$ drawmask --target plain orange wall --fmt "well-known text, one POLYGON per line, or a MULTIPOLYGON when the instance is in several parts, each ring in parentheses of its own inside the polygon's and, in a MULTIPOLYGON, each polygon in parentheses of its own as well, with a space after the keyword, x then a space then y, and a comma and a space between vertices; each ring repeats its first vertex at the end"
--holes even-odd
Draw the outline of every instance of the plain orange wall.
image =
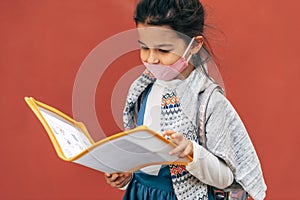
MULTIPOLYGON (((48 137, 40 124, 24 102, 23 96, 31 96, 55 106, 66 113, 72 116, 72 90, 77 71, 84 59, 93 48, 108 37, 134 27, 132 16, 135 0, 109 1, 61 0, 1 0, 0 5, 0 44, 1 132, 0 198, 10 200, 25 200, 112 199, 121 199, 122 192, 111 188, 106 184, 102 173, 74 164, 61 161, 56 155, 48 137)), ((300 30, 300 14, 298 9, 300 5, 299 1, 249 0, 245 1, 229 0, 224 1, 206 0, 204 3, 207 9, 210 24, 216 26, 215 34, 211 34, 211 42, 219 59, 220 67, 227 91, 227 95, 239 113, 245 124, 261 161, 266 182, 268 186, 267 199, 295 199, 298 194, 299 178, 299 129, 300 97, 299 93, 300 79, 300 44, 299 40, 300 30)), ((105 130, 108 135, 118 131, 111 114, 108 96, 111 92, 111 87, 124 71, 139 63, 138 52, 133 52, 115 61, 100 82, 101 87, 97 94, 97 109, 101 125, 106 123, 105 130)))

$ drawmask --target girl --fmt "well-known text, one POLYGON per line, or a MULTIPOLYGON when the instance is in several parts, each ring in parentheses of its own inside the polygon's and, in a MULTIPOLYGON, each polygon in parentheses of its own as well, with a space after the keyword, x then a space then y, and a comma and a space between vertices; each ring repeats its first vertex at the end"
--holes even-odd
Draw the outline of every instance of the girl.
POLYGON ((175 154, 181 157, 189 155, 193 157, 193 161, 186 166, 171 165, 165 166, 154 166, 143 169, 133 174, 127 173, 104 174, 107 181, 112 187, 127 189, 123 199, 127 200, 140 199, 165 199, 169 200, 182 199, 195 199, 204 200, 211 198, 210 185, 222 189, 236 182, 256 200, 264 199, 266 188, 258 158, 244 126, 238 115, 230 103, 220 91, 214 91, 208 103, 205 125, 207 149, 202 146, 197 136, 199 129, 199 96, 214 82, 206 73, 206 67, 213 62, 208 53, 207 43, 203 34, 204 26, 204 10, 199 0, 140 0, 137 5, 134 18, 136 23, 140 47, 140 57, 146 68, 143 74, 130 87, 124 111, 124 125, 127 130, 143 124, 156 131, 170 138, 170 140, 178 145, 170 154, 175 154))

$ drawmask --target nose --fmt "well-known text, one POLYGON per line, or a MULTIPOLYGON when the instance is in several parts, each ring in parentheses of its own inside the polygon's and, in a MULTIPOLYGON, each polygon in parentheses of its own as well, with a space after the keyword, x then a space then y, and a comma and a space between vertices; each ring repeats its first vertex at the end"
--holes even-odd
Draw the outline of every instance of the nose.
POLYGON ((159 63, 159 59, 158 54, 156 49, 150 49, 149 52, 148 56, 146 60, 148 63, 155 64, 159 63))

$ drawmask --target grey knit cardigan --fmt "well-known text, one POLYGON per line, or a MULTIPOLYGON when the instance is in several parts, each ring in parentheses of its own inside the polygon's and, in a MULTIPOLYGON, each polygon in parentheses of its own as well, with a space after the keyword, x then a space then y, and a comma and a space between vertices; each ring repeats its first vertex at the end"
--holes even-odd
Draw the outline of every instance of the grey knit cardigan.
MULTIPOLYGON (((261 200, 265 198, 266 186, 263 176, 259 159, 242 121, 229 101, 220 92, 216 91, 212 95, 209 101, 205 126, 207 139, 206 144, 208 150, 216 156, 225 161, 232 171, 236 182, 240 184, 251 196, 255 200, 261 200)), ((212 83, 201 70, 200 68, 196 68, 176 89, 177 94, 183 111, 185 115, 194 126, 198 126, 199 95, 212 83)), ((123 114, 124 128, 134 128, 135 126, 136 109, 134 109, 138 103, 138 99, 143 93, 149 84, 153 83, 156 80, 146 71, 139 78, 134 81, 129 90, 123 114)))

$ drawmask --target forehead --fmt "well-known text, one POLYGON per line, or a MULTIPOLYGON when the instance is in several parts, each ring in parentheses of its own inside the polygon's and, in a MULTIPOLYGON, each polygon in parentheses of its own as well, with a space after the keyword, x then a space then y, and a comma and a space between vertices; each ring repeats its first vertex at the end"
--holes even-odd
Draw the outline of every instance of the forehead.
POLYGON ((179 37, 178 33, 168 26, 157 26, 141 24, 140 23, 137 25, 137 29, 139 40, 140 41, 146 45, 149 46, 153 47, 158 46, 165 44, 171 44, 176 45, 174 44, 182 43, 183 39, 179 37))

